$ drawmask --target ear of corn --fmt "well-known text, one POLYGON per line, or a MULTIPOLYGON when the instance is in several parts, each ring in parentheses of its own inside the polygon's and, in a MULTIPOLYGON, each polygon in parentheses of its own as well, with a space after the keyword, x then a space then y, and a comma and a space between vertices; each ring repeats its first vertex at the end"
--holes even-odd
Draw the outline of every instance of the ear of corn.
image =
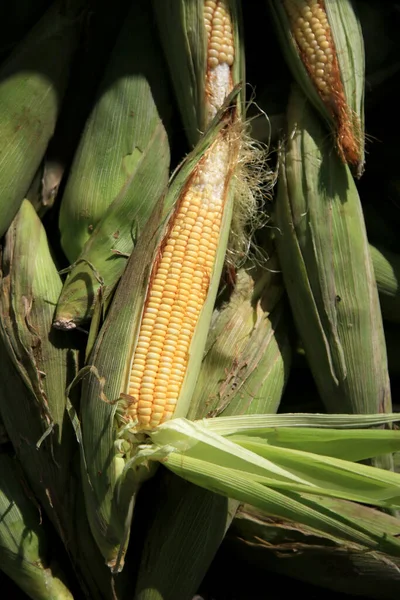
POLYGON ((77 6, 72 3, 65 15, 62 11, 63 2, 58 1, 49 9, 23 42, 18 46, 0 70, 0 137, 1 141, 0 158, 0 237, 4 234, 16 213, 24 197, 39 166, 53 132, 68 78, 69 66, 77 44, 81 22, 77 17, 77 6))
POLYGON ((122 228, 126 237, 125 246, 129 246, 128 238, 133 236, 131 228, 126 232, 126 224, 136 218, 141 228, 150 211, 151 201, 147 212, 144 203, 137 208, 132 198, 138 181, 143 176, 140 172, 156 144, 160 144, 160 165, 153 179, 160 178, 160 189, 166 180, 169 164, 169 150, 162 120, 168 121, 169 110, 162 61, 155 38, 145 1, 133 4, 117 41, 100 88, 95 106, 88 120, 73 162, 61 204, 59 223, 63 250, 71 262, 76 261, 85 245, 111 205, 116 204, 115 230, 105 232, 116 237, 103 241, 108 259, 122 228), (126 212, 127 206, 131 207, 131 213, 126 212))
MULTIPOLYGON (((224 548, 239 554, 242 560, 258 568, 317 585, 337 592, 371 598, 392 599, 400 589, 398 574, 400 559, 377 551, 366 551, 365 546, 333 536, 325 535, 320 532, 293 522, 274 518, 248 505, 243 505, 239 509, 228 532, 224 548)), ((328 510, 333 508, 340 514, 351 517, 380 532, 382 538, 399 530, 398 520, 379 511, 346 501, 320 498, 318 502, 328 510)))
POLYGON ((381 312, 360 202, 354 182, 347 167, 331 152, 323 131, 300 90, 296 89, 292 94, 288 111, 288 128, 293 134, 282 157, 276 207, 276 224, 280 231, 277 237, 279 259, 296 324, 321 397, 330 412, 370 413, 391 411, 391 399, 381 312))
POLYGON ((379 296, 383 317, 388 320, 394 322, 400 322, 400 291, 399 287, 400 273, 400 257, 396 254, 387 250, 370 245, 370 250, 379 296))
POLYGON ((47 600, 52 597, 62 600, 74 600, 66 585, 64 574, 54 560, 46 539, 46 531, 41 521, 40 508, 33 499, 27 496, 27 487, 16 461, 9 457, 2 448, 0 454, 0 560, 1 570, 14 580, 17 584, 32 600, 47 600))
MULTIPOLYGON (((234 85, 245 82, 243 42, 242 38, 240 6, 238 0, 194 0, 190 2, 183 0, 153 0, 153 7, 165 55, 167 59, 186 135, 190 145, 194 146, 234 85), (217 95, 212 89, 218 88, 217 95), (215 87, 215 79, 219 80, 215 87)), ((244 92, 238 98, 237 109, 239 116, 244 112, 244 92)))
MULTIPOLYGON (((279 404, 290 366, 290 350, 283 312, 281 275, 272 271, 278 267, 275 257, 266 263, 264 270, 249 263, 246 269, 239 270, 235 288, 227 304, 215 310, 196 387, 187 417, 192 419, 229 414, 242 414, 275 412, 279 404)), ((237 509, 238 503, 197 487, 163 472, 157 512, 151 519, 152 524, 147 535, 138 576, 135 599, 148 600, 158 597, 164 599, 175 598, 179 589, 182 597, 193 597, 208 569, 237 509)))
MULTIPOLYGON (((135 435, 155 426, 156 421, 186 413, 201 363, 201 349, 205 342, 225 253, 231 213, 231 175, 237 151, 237 135, 230 144, 231 112, 225 110, 219 123, 210 130, 176 176, 165 199, 161 200, 129 261, 89 361, 92 368, 91 374, 84 379, 82 394, 82 419, 83 449, 92 493, 86 492, 87 508, 93 535, 108 563, 114 569, 121 569, 128 539, 125 535, 128 506, 137 483, 134 470, 129 470, 129 460, 135 451, 135 435), (171 310, 178 310, 175 317, 172 313, 169 328, 165 327, 166 317, 161 314, 155 317, 168 337, 165 341, 166 346, 174 343, 176 327, 180 327, 188 346, 182 356, 187 362, 177 361, 183 368, 183 381, 174 381, 173 372, 169 371, 170 390, 162 393, 165 409, 154 409, 155 419, 147 407, 147 397, 132 397, 134 380, 131 374, 138 364, 139 349, 147 345, 139 339, 148 321, 151 326, 152 317, 146 316, 152 306, 153 292, 163 279, 167 293, 173 280, 181 286, 171 310), (171 240, 180 227, 184 239, 193 226, 194 240, 199 238, 189 208, 186 220, 182 212, 191 201, 198 203, 197 210, 205 213, 204 220, 204 240, 213 232, 213 240, 206 255, 199 249, 195 254, 197 267, 188 242, 188 256, 178 248, 181 237, 175 237, 180 258, 176 255, 174 269, 180 264, 182 271, 179 278, 166 282, 161 270, 170 252, 171 240), (202 174, 209 182, 209 187, 205 186, 206 192, 211 188, 218 209, 218 198, 222 200, 221 229, 206 224, 212 212, 212 206, 208 207, 208 195, 202 198, 202 174), (195 277, 199 270, 200 288, 194 287, 197 307, 202 297, 204 303, 195 314, 190 308, 193 299, 186 298, 187 276, 195 277), (180 313, 185 305, 189 308, 187 315, 193 314, 191 322, 185 326, 180 313), (221 181, 221 172, 226 179, 221 181), (117 346, 121 351, 114 353, 117 346), (213 188, 214 177, 217 183, 213 188)), ((165 348, 165 357, 170 356, 171 349, 165 348)), ((161 350, 154 350, 160 360, 161 350)), ((167 365, 158 371, 163 375, 167 365)))
POLYGON ((337 148, 342 160, 350 164, 359 176, 362 172, 364 161, 364 77, 365 65, 363 39, 360 25, 350 0, 339 1, 331 0, 273 0, 270 4, 283 50, 294 77, 308 98, 333 128, 337 148))

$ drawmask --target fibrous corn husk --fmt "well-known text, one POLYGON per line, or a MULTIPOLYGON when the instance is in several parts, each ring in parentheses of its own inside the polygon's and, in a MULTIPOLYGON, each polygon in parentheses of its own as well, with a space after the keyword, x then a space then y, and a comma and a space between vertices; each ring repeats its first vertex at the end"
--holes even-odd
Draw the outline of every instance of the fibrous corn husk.
POLYGON ((169 113, 168 98, 163 71, 162 57, 160 53, 145 2, 141 1, 133 5, 120 33, 110 59, 91 114, 88 120, 71 168, 61 205, 59 223, 63 250, 71 263, 77 260, 87 242, 111 205, 115 204, 111 214, 117 213, 115 228, 109 235, 114 234, 107 242, 108 259, 112 249, 124 252, 129 244, 125 242, 122 251, 117 242, 128 221, 130 237, 135 238, 137 229, 142 227, 141 212, 148 217, 144 207, 139 206, 139 218, 134 211, 127 212, 128 207, 136 204, 132 196, 138 183, 144 176, 139 172, 157 147, 161 164, 154 174, 154 180, 160 179, 160 187, 166 181, 169 165, 169 149, 162 121, 169 113), (139 224, 135 226, 133 220, 139 220, 139 224))
MULTIPOLYGON (((268 576, 268 572, 277 573, 341 593, 382 600, 390 600, 396 597, 400 590, 400 559, 378 551, 372 552, 356 543, 330 536, 296 523, 272 517, 248 505, 242 505, 237 512, 227 535, 224 547, 233 549, 242 560, 262 569, 264 576, 268 576)), ((373 509, 343 500, 320 499, 321 505, 326 507, 335 506, 338 511, 344 515, 354 517, 374 529, 380 530, 382 536, 399 531, 399 523, 397 519, 373 509)))
POLYGON ((126 260, 143 230, 159 197, 165 190, 168 182, 170 158, 169 144, 165 125, 165 114, 168 110, 168 97, 161 56, 145 1, 133 5, 117 43, 96 105, 88 122, 69 177, 61 208, 60 221, 64 249, 70 260, 75 260, 65 283, 56 311, 55 326, 64 329, 73 328, 90 319, 99 293, 108 298, 113 291, 126 265, 126 260))
POLYGON ((68 79, 70 63, 77 45, 82 21, 78 16, 80 6, 79 1, 70 3, 64 12, 64 2, 60 0, 51 6, 39 22, 12 54, 0 69, 0 137, 1 141, 0 156, 0 237, 4 234, 18 210, 45 153, 46 148, 54 130, 61 103, 68 79))
POLYGON ((2 448, 0 454, 0 567, 33 600, 47 600, 52 597, 61 600, 74 600, 67 586, 65 577, 47 542, 46 531, 41 519, 40 508, 32 497, 28 496, 29 491, 20 468, 16 460, 7 455, 2 448))
MULTIPOLYGON (((215 310, 198 379, 187 418, 198 419, 208 416, 276 412, 290 368, 290 350, 282 301, 283 288, 280 274, 273 271, 277 268, 275 256, 265 264, 265 270, 249 264, 247 269, 239 269, 235 288, 228 302, 215 310)), ((238 503, 193 485, 164 471, 161 476, 158 507, 146 539, 138 576, 135 598, 139 600, 172 600, 177 597, 191 599, 196 592, 212 561, 237 509, 238 503)))
POLYGON ((25 199, 6 235, 0 253, 0 355, 7 377, 0 378, 0 413, 8 435, 32 488, 62 539, 83 587, 90 598, 113 598, 113 593, 108 572, 98 560, 97 548, 92 543, 91 562, 78 562, 77 558, 80 532, 76 527, 73 516, 76 500, 75 495, 77 480, 72 471, 76 448, 72 429, 66 409, 65 391, 77 371, 75 343, 70 336, 53 330, 51 326, 56 303, 62 287, 62 283, 50 253, 45 231, 30 202, 25 199))
POLYGON ((357 13, 351 0, 325 0, 317 2, 310 0, 303 1, 295 0, 274 0, 269 3, 283 52, 294 77, 305 95, 331 127, 334 135, 336 146, 342 159, 353 167, 358 176, 362 175, 364 162, 364 108, 365 62, 363 37, 357 13), (317 6, 326 14, 329 26, 329 32, 324 32, 333 56, 332 81, 329 85, 328 96, 319 92, 313 71, 313 65, 306 52, 303 53, 298 43, 297 32, 302 31, 304 36, 305 29, 309 24, 304 11, 310 10, 311 5, 317 6), (297 21, 294 25, 289 17, 288 7, 297 7, 301 9, 305 22, 301 26, 297 21))
POLYGON ((384 335, 378 295, 359 197, 350 171, 331 150, 330 144, 311 106, 297 87, 292 93, 288 110, 288 130, 291 136, 281 157, 275 215, 278 230, 277 239, 278 254, 286 287, 297 327, 322 400, 329 412, 368 413, 391 411, 391 400, 384 335))

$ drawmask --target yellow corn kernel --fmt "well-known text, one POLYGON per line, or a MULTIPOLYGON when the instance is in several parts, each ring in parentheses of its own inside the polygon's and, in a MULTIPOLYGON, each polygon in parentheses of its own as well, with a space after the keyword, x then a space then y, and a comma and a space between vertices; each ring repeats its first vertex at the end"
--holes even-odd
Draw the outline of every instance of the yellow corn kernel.
POLYGON ((206 92, 209 106, 208 109, 209 119, 213 118, 232 88, 231 68, 234 61, 234 43, 232 23, 226 0, 205 0, 204 5, 204 24, 207 34, 207 71, 206 92))
POLYGON ((284 6, 290 21, 292 33, 297 44, 303 62, 317 91, 337 124, 339 150, 344 158, 352 164, 357 164, 359 159, 359 150, 356 132, 353 131, 353 126, 346 100, 343 83, 341 78, 335 45, 323 0, 284 0, 284 6))
POLYGON ((201 161, 179 203, 168 232, 160 248, 160 252, 152 271, 150 288, 148 292, 137 342, 130 370, 128 393, 133 400, 128 409, 128 414, 136 424, 136 430, 154 427, 173 416, 186 371, 190 345, 201 311, 206 299, 214 265, 225 201, 228 164, 229 143, 223 139, 215 144, 201 161))

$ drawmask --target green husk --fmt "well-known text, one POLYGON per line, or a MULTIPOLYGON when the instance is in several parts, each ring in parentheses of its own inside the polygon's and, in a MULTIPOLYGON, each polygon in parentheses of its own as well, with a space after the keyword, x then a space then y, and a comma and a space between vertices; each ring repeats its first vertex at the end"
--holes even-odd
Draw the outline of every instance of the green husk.
POLYGON ((109 573, 98 558, 96 546, 88 539, 87 544, 92 546, 88 562, 78 560, 80 533, 72 516, 75 510, 77 481, 72 472, 74 455, 77 450, 70 422, 66 412, 65 389, 76 373, 76 345, 70 335, 52 330, 51 326, 56 303, 62 287, 61 280, 51 256, 44 228, 29 200, 24 200, 19 211, 7 233, 0 254, 0 359, 8 376, 0 379, 0 415, 31 487, 63 540, 87 596, 95 599, 112 598, 109 573))
POLYGON ((340 76, 339 84, 343 89, 346 105, 342 107, 339 93, 332 93, 327 101, 320 95, 316 86, 308 71, 305 60, 300 51, 285 7, 285 3, 280 0, 274 0, 269 3, 280 43, 287 62, 296 81, 306 96, 330 127, 334 134, 337 148, 343 160, 353 166, 358 177, 362 174, 364 163, 364 106, 365 62, 363 36, 357 13, 351 0, 323 0, 335 47, 340 76), (350 134, 352 138, 349 148, 354 142, 354 149, 347 151, 346 140, 350 134))
MULTIPOLYGON (((235 288, 228 302, 215 310, 212 325, 209 331, 202 365, 188 413, 188 419, 195 419, 222 414, 248 414, 256 412, 275 412, 279 404, 290 366, 290 352, 282 302, 283 289, 280 275, 273 270, 277 268, 276 258, 272 257, 265 265, 265 270, 249 263, 246 269, 239 270, 235 288)), ((173 600, 179 591, 179 598, 193 598, 221 543, 235 513, 238 503, 191 484, 164 471, 160 476, 159 503, 146 539, 138 576, 135 598, 139 600, 173 600)))
POLYGON ((292 134, 281 157, 275 216, 278 229, 277 244, 279 258, 296 325, 303 342, 307 357, 322 400, 330 412, 366 413, 391 412, 391 400, 383 326, 376 285, 359 197, 350 171, 331 150, 330 144, 311 107, 297 87, 291 95, 288 112, 288 129, 292 134))
MULTIPOLYGON (((161 198, 129 261, 114 297, 112 305, 89 358, 82 390, 82 460, 86 507, 93 535, 107 563, 115 571, 121 570, 129 537, 129 527, 135 497, 142 480, 152 474, 147 468, 131 469, 132 458, 135 454, 137 441, 128 431, 135 423, 124 423, 126 400, 121 400, 133 350, 136 340, 152 267, 159 245, 168 225, 168 219, 173 213, 175 205, 191 180, 198 163, 217 139, 230 134, 232 110, 225 107, 193 152, 186 160, 175 177, 165 198, 161 198)), ((177 417, 187 412, 201 363, 201 359, 224 259, 232 208, 231 188, 230 184, 226 201, 220 237, 220 246, 206 301, 200 317, 201 327, 196 327, 190 352, 190 364, 182 385, 176 413, 177 417)), ((76 431, 80 437, 79 425, 74 418, 76 431)))
MULTIPOLYGON (((188 141, 191 147, 195 145, 208 125, 206 94, 206 68, 207 35, 204 25, 204 0, 192 0, 188 3, 184 0, 152 0, 153 9, 165 55, 167 60, 173 85, 183 124, 188 141)), ((240 2, 236 0, 226 0, 226 4, 230 11, 233 29, 235 59, 231 70, 233 85, 244 84, 245 77, 244 49, 240 2)), ((239 116, 244 114, 245 90, 237 97, 237 110, 239 116)))
MULTIPOLYGON (((78 260, 87 261, 96 266, 103 278, 107 277, 105 267, 110 261, 123 263, 119 270, 120 276, 126 261, 114 256, 113 251, 130 252, 137 234, 137 230, 141 231, 157 198, 167 183, 169 164, 169 148, 163 121, 167 122, 169 115, 169 101, 163 73, 162 57, 157 44, 146 2, 142 1, 133 5, 117 40, 100 87, 95 105, 87 123, 73 162, 61 204, 59 223, 63 250, 71 263, 78 260), (94 236, 101 239, 91 243, 100 247, 100 252, 84 246, 94 236), (141 202, 135 197, 144 193, 150 195, 141 202), (156 153, 159 164, 148 163, 156 153), (140 181, 146 187, 136 192, 140 181), (153 168, 152 178, 146 171, 153 168), (106 226, 111 217, 112 228, 106 226), (149 178, 155 189, 148 182, 149 178)), ((61 302, 68 302, 64 312, 75 312, 74 305, 78 299, 83 305, 80 309, 84 316, 88 304, 87 295, 92 296, 91 286, 98 286, 92 271, 87 266, 83 273, 81 264, 71 274, 61 302), (79 291, 71 284, 79 279, 79 291)), ((116 274, 111 279, 115 285, 116 274)))
MULTIPOLYGON (((248 505, 242 505, 236 514, 228 533, 222 550, 229 548, 243 561, 261 569, 264 575, 269 572, 277 573, 342 593, 369 598, 390 600, 396 597, 400 589, 400 559, 377 551, 370 552, 362 545, 314 530, 301 524, 270 516, 248 505)), ((382 537, 399 531, 399 520, 374 509, 342 500, 319 498, 318 503, 328 508, 332 506, 340 513, 354 518, 380 531, 382 537)))
POLYGON ((41 521, 40 508, 33 499, 27 496, 27 486, 17 461, 8 456, 2 448, 0 452, 0 567, 32 600, 74 600, 66 584, 65 576, 52 553, 46 539, 46 530, 41 521))
POLYGON ((61 0, 53 4, 29 34, 0 68, 0 137, 2 141, 0 151, 0 237, 4 234, 18 210, 44 155, 48 143, 53 133, 68 79, 70 63, 77 45, 82 20, 78 17, 80 2, 71 2, 66 10, 61 0))
POLYGON ((378 289, 381 308, 384 319, 398 323, 400 322, 400 291, 399 287, 400 275, 400 256, 383 248, 370 245, 370 251, 373 264, 376 281, 378 289))

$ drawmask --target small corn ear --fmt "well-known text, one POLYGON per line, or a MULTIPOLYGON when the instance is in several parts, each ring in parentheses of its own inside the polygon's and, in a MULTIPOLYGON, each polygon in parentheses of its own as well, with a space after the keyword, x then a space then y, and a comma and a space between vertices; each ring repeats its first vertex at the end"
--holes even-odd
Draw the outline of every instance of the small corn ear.
POLYGON ((363 38, 359 20, 350 0, 271 0, 270 5, 283 50, 294 77, 308 98, 333 129, 337 148, 342 160, 350 164, 358 175, 362 174, 364 162, 364 107, 365 65, 363 38))
MULTIPOLYGON (((192 316, 189 344, 183 357, 187 361, 180 384, 173 381, 172 372, 170 392, 164 392, 165 406, 158 414, 157 420, 186 414, 201 363, 202 351, 207 333, 225 254, 232 209, 232 170, 236 160, 238 138, 236 134, 230 140, 232 111, 225 109, 216 125, 211 129, 188 158, 175 178, 165 199, 161 199, 137 245, 129 261, 89 361, 90 374, 84 379, 82 393, 82 425, 84 469, 83 477, 89 478, 86 487, 86 505, 93 535, 109 565, 116 570, 121 569, 128 539, 126 529, 129 510, 142 473, 137 474, 129 468, 129 461, 135 453, 136 443, 147 429, 155 426, 156 422, 145 406, 147 398, 133 396, 132 386, 136 383, 132 375, 139 362, 139 349, 146 346, 145 340, 140 341, 148 316, 157 286, 161 283, 164 260, 170 252, 171 239, 180 228, 184 238, 193 226, 194 240, 199 238, 190 211, 191 202, 200 202, 198 209, 204 216, 204 227, 210 229, 209 234, 204 231, 203 242, 214 230, 212 245, 203 258, 203 250, 198 250, 193 258, 191 250, 187 248, 189 262, 177 257, 173 270, 180 262, 182 270, 178 278, 172 277, 181 286, 173 310, 180 311, 185 304, 187 276, 201 278, 201 290, 191 289, 198 301, 203 297, 203 304, 197 317, 192 316), (221 231, 206 223, 214 209, 206 202, 210 187, 214 194, 215 208, 222 202, 221 231), (214 176, 218 184, 213 187, 214 176), (215 262, 210 258, 216 253, 215 262), (207 193, 203 201, 199 197, 207 193)), ((171 344, 175 335, 171 317, 170 331, 171 341, 165 340, 166 346, 171 344)), ((160 314, 156 321, 163 325, 166 318, 160 314)), ((190 317, 192 299, 189 297, 187 313, 190 317)), ((181 325, 183 335, 188 335, 184 331, 189 325, 181 325)), ((177 249, 180 243, 179 233, 176 239, 177 249)), ((172 350, 165 348, 165 357, 172 350)))
POLYGON ((68 10, 64 13, 63 6, 64 2, 60 1, 54 3, 0 69, 0 137, 1 141, 0 158, 0 237, 4 234, 18 210, 44 155, 46 148, 54 130, 62 99, 67 84, 70 64, 77 46, 82 19, 77 18, 79 3, 70 2, 68 10))
POLYGON ((282 156, 279 174, 275 216, 278 229, 277 242, 278 254, 286 287, 299 334, 302 339, 308 360, 321 397, 329 412, 358 413, 374 413, 391 411, 391 398, 381 312, 359 196, 349 169, 332 153, 324 132, 304 95, 296 87, 291 96, 288 111, 288 129, 293 133, 282 156))
MULTIPOLYGON (((169 151, 162 119, 167 123, 169 110, 163 71, 162 58, 159 53, 145 2, 141 1, 133 5, 126 19, 111 56, 92 112, 88 120, 72 165, 61 204, 59 222, 63 250, 71 263, 77 260, 84 246, 109 208, 114 203, 119 204, 121 210, 112 241, 107 240, 107 251, 111 251, 122 227, 135 217, 126 213, 126 205, 132 204, 131 197, 139 178, 137 171, 148 158, 152 148, 158 143, 164 147, 160 153, 165 171, 169 169, 169 151)), ((163 173, 161 181, 166 181, 163 173)))
MULTIPOLYGON (((245 81, 244 56, 242 37, 240 3, 236 0, 195 0, 188 2, 184 0, 153 0, 153 7, 159 31, 186 134, 190 145, 194 146, 233 87, 245 81)), ((238 116, 244 114, 244 90, 236 99, 238 116)))
POLYGON ((27 486, 17 461, 8 456, 2 448, 0 454, 0 562, 1 568, 32 600, 47 600, 52 597, 61 600, 73 600, 73 596, 67 587, 65 576, 54 558, 46 539, 46 530, 41 522, 40 509, 32 499, 27 496, 27 486))

